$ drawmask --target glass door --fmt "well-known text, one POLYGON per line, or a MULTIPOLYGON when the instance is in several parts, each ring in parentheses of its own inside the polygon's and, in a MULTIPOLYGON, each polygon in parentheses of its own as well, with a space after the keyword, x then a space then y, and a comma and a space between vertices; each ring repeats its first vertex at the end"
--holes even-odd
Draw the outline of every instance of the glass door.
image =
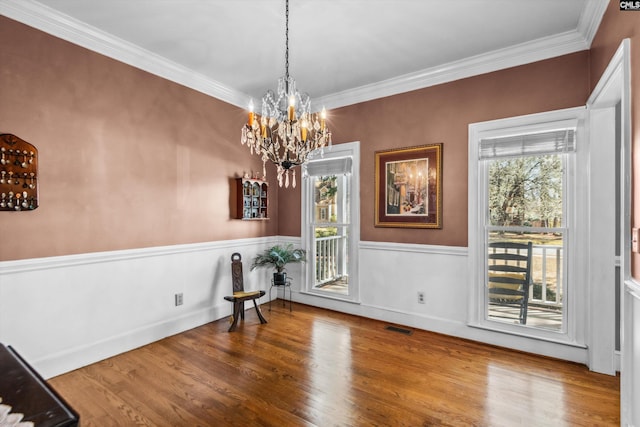
POLYGON ((359 142, 353 142, 333 146, 315 159, 306 163, 303 168, 304 183, 302 192, 303 236, 304 247, 307 251, 306 276, 304 292, 336 299, 359 301, 359 289, 357 277, 358 266, 359 218, 358 172, 359 168, 359 142))
POLYGON ((349 278, 348 263, 350 222, 349 218, 348 175, 311 176, 314 195, 311 227, 312 231, 314 244, 312 246, 313 254, 312 258, 314 275, 313 289, 344 295, 349 295, 349 278))

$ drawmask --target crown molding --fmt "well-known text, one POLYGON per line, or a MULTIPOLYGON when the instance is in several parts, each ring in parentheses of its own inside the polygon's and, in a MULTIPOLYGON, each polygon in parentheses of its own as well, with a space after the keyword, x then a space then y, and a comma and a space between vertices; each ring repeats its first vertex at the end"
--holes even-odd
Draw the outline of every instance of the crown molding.
MULTIPOLYGON (((331 109, 407 92, 482 74, 576 52, 590 48, 607 6, 609 0, 587 0, 577 30, 550 37, 543 38, 458 61, 400 76, 313 99, 313 103, 331 109)), ((250 96, 123 40, 67 16, 34 0, 0 0, 0 13, 10 18, 70 42, 229 103, 243 109, 250 96)))
POLYGON ((589 0, 585 6, 585 8, 580 18, 577 29, 579 33, 582 33, 589 47, 590 48, 608 6, 610 0, 589 0))
POLYGON ((588 45, 585 39, 576 31, 536 40, 511 47, 495 51, 397 77, 318 98, 312 101, 317 105, 324 105, 327 109, 331 109, 411 91, 491 72, 526 64, 588 49, 588 45))
POLYGON ((424 88, 457 80, 526 64, 589 49, 606 10, 609 0, 588 0, 585 5, 576 30, 548 37, 538 39, 446 64, 363 86, 324 96, 313 100, 315 105, 322 105, 328 109, 332 109, 355 104, 424 88))
POLYGON ((61 13, 38 2, 31 0, 0 0, 0 14, 62 39, 145 71, 211 96, 234 105, 245 107, 248 96, 194 71, 142 48, 61 13))

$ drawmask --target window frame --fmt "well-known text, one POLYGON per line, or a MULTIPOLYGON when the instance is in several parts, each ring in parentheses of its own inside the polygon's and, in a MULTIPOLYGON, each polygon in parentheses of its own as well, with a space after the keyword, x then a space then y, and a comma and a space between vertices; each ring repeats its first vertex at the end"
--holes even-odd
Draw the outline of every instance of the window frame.
POLYGON ((586 175, 585 158, 587 151, 585 147, 584 124, 585 108, 574 108, 471 124, 469 126, 469 188, 468 198, 469 240, 469 279, 468 326, 585 348, 584 308, 588 285, 583 273, 576 265, 576 260, 584 259, 586 228, 587 222, 575 213, 584 209, 588 199, 588 188, 580 183, 586 175), (512 135, 542 132, 563 127, 576 127, 576 153, 562 155, 564 172, 563 181, 563 220, 567 235, 563 236, 565 247, 564 265, 565 283, 563 306, 563 326, 561 331, 546 330, 529 326, 512 324, 489 319, 486 298, 485 282, 486 272, 486 240, 488 180, 488 162, 479 158, 479 144, 482 139, 501 137, 512 135))
MULTIPOLYGON (((349 282, 347 295, 340 294, 315 288, 315 278, 313 262, 307 262, 304 274, 304 282, 301 288, 301 293, 349 302, 360 303, 359 274, 360 209, 360 188, 359 184, 360 172, 360 150, 359 141, 335 145, 324 149, 322 153, 315 153, 310 162, 317 160, 341 159, 350 158, 351 172, 348 180, 350 188, 349 193, 350 197, 349 204, 350 209, 349 216, 348 262, 349 282)), ((301 203, 301 234, 303 247, 309 254, 313 254, 313 247, 315 234, 313 229, 314 199, 313 179, 307 173, 307 163, 303 167, 303 179, 301 203)), ((332 226, 345 227, 343 223, 332 224, 332 226)))

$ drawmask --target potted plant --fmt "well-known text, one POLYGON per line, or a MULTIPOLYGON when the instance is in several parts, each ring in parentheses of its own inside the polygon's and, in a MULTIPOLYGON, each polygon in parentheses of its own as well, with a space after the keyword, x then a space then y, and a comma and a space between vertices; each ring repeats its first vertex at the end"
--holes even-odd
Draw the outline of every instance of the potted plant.
POLYGON ((294 248, 292 244, 288 244, 286 245, 276 245, 259 254, 255 257, 251 266, 251 270, 256 268, 269 267, 273 268, 275 270, 273 279, 274 281, 274 285, 284 285, 286 282, 286 275, 285 266, 288 264, 306 262, 306 251, 298 248, 294 248))

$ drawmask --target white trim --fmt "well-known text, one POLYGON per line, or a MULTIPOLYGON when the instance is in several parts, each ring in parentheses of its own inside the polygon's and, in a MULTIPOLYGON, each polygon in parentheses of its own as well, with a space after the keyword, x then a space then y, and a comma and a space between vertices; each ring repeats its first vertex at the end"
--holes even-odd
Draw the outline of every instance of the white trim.
POLYGON ((615 182, 616 166, 616 117, 615 106, 601 109, 590 108, 588 118, 589 140, 590 149, 588 159, 589 173, 585 182, 588 186, 588 207, 584 212, 588 219, 589 227, 586 247, 588 253, 585 268, 588 272, 586 282, 588 291, 587 298, 588 315, 586 319, 587 325, 587 341, 589 345, 589 369, 600 373, 615 375, 616 370, 613 356, 615 351, 615 299, 616 263, 615 259, 616 189, 615 182))
POLYGON ((174 82, 242 108, 246 107, 249 96, 183 66, 140 47, 59 12, 39 2, 32 0, 0 0, 0 14, 35 28, 62 39, 163 78, 174 82))
POLYGON ((548 112, 543 112, 520 116, 475 123, 469 124, 469 131, 476 135, 478 139, 486 138, 490 135, 505 136, 513 135, 517 133, 534 133, 549 127, 549 123, 558 124, 561 126, 573 127, 577 127, 578 123, 575 117, 584 114, 585 107, 576 107, 548 112))
POLYGON ((575 31, 571 31, 559 35, 526 42, 516 46, 498 50, 411 73, 317 98, 313 102, 317 105, 323 105, 328 109, 332 109, 433 86, 487 73, 531 63, 588 49, 589 45, 582 35, 575 31))
MULTIPOLYGON (((348 176, 350 198, 349 202, 350 210, 349 214, 350 220, 348 226, 348 264, 349 278, 348 295, 343 295, 321 290, 314 288, 315 282, 314 263, 310 262, 305 266, 304 279, 301 289, 304 293, 346 301, 359 302, 360 298, 359 273, 360 220, 360 141, 343 143, 324 149, 322 155, 317 159, 337 159, 347 157, 352 158, 351 172, 348 176)), ((306 175, 306 165, 303 165, 303 177, 301 201, 301 230, 303 246, 311 254, 315 240, 315 235, 309 227, 313 220, 314 209, 312 208, 314 195, 313 182, 310 176, 306 175)))
POLYGON ((204 308, 190 312, 182 316, 174 317, 152 324, 137 328, 115 336, 108 337, 89 343, 68 348, 30 361, 32 365, 36 366, 39 373, 46 379, 86 366, 107 358, 191 329, 219 319, 229 315, 229 303, 223 303, 208 306, 204 308))
POLYGON ((275 237, 278 242, 285 243, 290 243, 297 246, 301 245, 302 240, 301 237, 289 236, 280 236, 280 235, 275 237))
MULTIPOLYGON (((539 39, 458 61, 427 69, 314 99, 314 104, 323 105, 331 109, 432 86, 464 78, 530 63, 588 49, 608 4, 608 0, 588 0, 585 5, 576 30, 553 36, 539 39)), ((245 94, 148 51, 65 15, 35 0, 0 0, 0 13, 8 17, 65 40, 211 96, 244 109, 250 96, 245 94)))
POLYGON ((544 336, 526 333, 529 329, 521 329, 513 328, 512 330, 508 330, 502 327, 493 327, 489 325, 476 323, 469 323, 468 326, 474 328, 482 329, 488 331, 518 336, 529 339, 537 340, 574 347, 584 349, 588 348, 586 344, 570 340, 556 339, 557 335, 552 333, 544 336))
POLYGON ((589 47, 590 48, 608 6, 610 0, 587 0, 587 4, 585 5, 585 9, 579 20, 577 31, 583 35, 589 47))
POLYGON ((365 249, 383 251, 405 252, 409 252, 427 254, 436 254, 458 256, 468 256, 468 248, 464 247, 445 246, 433 245, 414 244, 389 242, 362 241, 360 244, 360 249, 365 249))
POLYGON ((227 316, 231 311, 231 305, 222 298, 231 291, 230 254, 238 250, 245 255, 245 287, 268 289, 267 272, 249 271, 250 256, 271 245, 282 242, 299 242, 299 239, 282 236, 264 237, 81 254, 0 262, 0 341, 15 347, 29 360, 43 377, 49 378, 227 316), (184 304, 178 307, 173 304, 174 292, 185 292, 184 304))
POLYGON ((635 280, 635 279, 632 278, 626 281, 625 282, 625 291, 637 299, 640 299, 640 283, 635 280))
MULTIPOLYGON (((584 347, 581 317, 580 298, 576 292, 576 286, 567 286, 565 297, 565 313, 562 332, 553 332, 540 329, 485 320, 486 305, 484 295, 484 266, 480 264, 480 254, 485 254, 484 237, 485 224, 479 212, 483 204, 481 198, 484 193, 486 175, 478 179, 484 165, 479 158, 478 147, 482 139, 548 129, 555 129, 559 125, 571 124, 577 128, 577 134, 581 137, 583 129, 582 123, 586 110, 582 107, 573 108, 477 123, 469 124, 468 181, 468 206, 469 254, 468 258, 469 274, 468 326, 511 334, 534 339, 566 344, 571 346, 584 347)), ((582 225, 576 223, 573 217, 568 217, 566 226, 573 230, 569 235, 569 239, 566 243, 573 253, 572 259, 580 259, 575 254, 580 246, 575 243, 575 239, 584 234, 582 225)), ((566 275, 572 279, 572 283, 581 283, 580 272, 574 263, 570 263, 566 275)), ((575 160, 569 160, 565 185, 578 181, 573 174, 575 160)), ((586 151, 585 146, 586 137, 582 136, 582 141, 578 141, 578 155, 586 151)), ((567 213, 578 211, 578 205, 565 205, 567 213)), ((574 194, 573 186, 564 194, 574 194)), ((572 203, 580 202, 575 199, 572 203)))
POLYGON ((623 89, 625 52, 625 47, 630 43, 629 39, 625 39, 618 50, 616 51, 603 75, 592 92, 586 104, 588 108, 606 108, 611 107, 622 100, 621 93, 623 89))
POLYGON ((297 302, 321 308, 340 312, 419 329, 506 348, 514 349, 544 356, 558 358, 558 354, 562 353, 560 359, 579 363, 586 364, 586 349, 582 346, 575 343, 571 343, 540 339, 517 334, 507 334, 500 331, 471 327, 463 322, 410 310, 399 309, 363 302, 356 304, 347 301, 322 297, 304 292, 294 292, 293 299, 297 302))
POLYGON ((638 395, 640 388, 640 347, 637 342, 640 335, 640 284, 635 279, 631 278, 625 282, 623 288, 623 304, 624 322, 622 342, 621 363, 621 425, 626 426, 640 426, 640 408, 637 403, 638 395))
POLYGON ((303 289, 299 291, 294 291, 302 295, 306 295, 320 297, 325 299, 329 299, 346 303, 359 305, 362 302, 358 299, 351 299, 346 296, 342 296, 341 294, 333 293, 329 291, 324 291, 315 289, 307 290, 303 289))
MULTIPOLYGON (((638 333, 633 331, 640 314, 635 312, 633 299, 640 296, 640 287, 631 275, 631 229, 632 169, 631 62, 630 39, 623 39, 586 103, 589 111, 597 113, 612 108, 620 102, 620 121, 619 125, 620 139, 620 205, 620 257, 619 261, 621 278, 620 313, 620 338, 621 406, 621 425, 640 425, 640 412, 637 408, 640 390, 640 372, 635 361, 640 359, 638 352, 638 333)), ((601 350, 606 354, 607 349, 601 350)), ((600 126, 597 122, 594 126, 600 126)))
POLYGON ((273 240, 275 237, 262 237, 245 239, 229 240, 214 242, 197 243, 121 250, 78 254, 27 259, 11 261, 0 261, 0 275, 52 269, 86 265, 90 264, 112 262, 142 258, 163 256, 225 248, 234 248, 260 245, 273 240))

